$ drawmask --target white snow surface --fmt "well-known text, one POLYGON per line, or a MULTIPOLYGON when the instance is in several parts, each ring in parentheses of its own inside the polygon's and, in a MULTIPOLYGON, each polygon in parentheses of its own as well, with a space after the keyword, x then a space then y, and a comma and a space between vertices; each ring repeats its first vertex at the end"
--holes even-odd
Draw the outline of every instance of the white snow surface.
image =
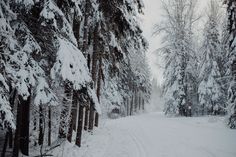
POLYGON ((73 157, 77 156, 84 157, 235 157, 236 155, 236 130, 231 130, 225 126, 224 118, 220 117, 206 117, 188 118, 184 117, 180 118, 170 118, 166 117, 161 113, 154 113, 114 120, 104 120, 99 128, 95 130, 92 136, 87 133, 83 135, 82 147, 79 148, 73 144, 65 143, 52 154, 58 157, 73 157))

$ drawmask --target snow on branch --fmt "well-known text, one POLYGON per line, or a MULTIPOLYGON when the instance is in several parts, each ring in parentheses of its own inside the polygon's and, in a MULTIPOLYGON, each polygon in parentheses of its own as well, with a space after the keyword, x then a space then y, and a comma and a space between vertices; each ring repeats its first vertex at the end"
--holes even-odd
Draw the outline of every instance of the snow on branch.
POLYGON ((84 86, 89 82, 91 81, 91 77, 88 69, 86 60, 81 51, 78 49, 71 43, 65 39, 58 38, 59 44, 59 49, 58 49, 56 62, 51 70, 51 77, 54 79, 59 76, 60 77, 65 81, 69 81, 73 83, 74 89, 79 89, 83 86, 84 86))
POLYGON ((52 105, 56 105, 58 104, 57 102, 57 98, 50 89, 45 79, 43 78, 39 78, 38 83, 36 89, 36 95, 34 99, 34 104, 37 105, 48 104, 52 105))
POLYGON ((42 26, 43 24, 44 26, 52 24, 53 27, 59 32, 61 32, 61 35, 68 37, 71 42, 73 42, 73 44, 77 46, 77 42, 75 37, 74 36, 73 30, 72 27, 69 22, 66 18, 64 14, 57 6, 52 0, 48 0, 44 5, 44 7, 40 14, 40 16, 47 20, 42 22, 42 26))

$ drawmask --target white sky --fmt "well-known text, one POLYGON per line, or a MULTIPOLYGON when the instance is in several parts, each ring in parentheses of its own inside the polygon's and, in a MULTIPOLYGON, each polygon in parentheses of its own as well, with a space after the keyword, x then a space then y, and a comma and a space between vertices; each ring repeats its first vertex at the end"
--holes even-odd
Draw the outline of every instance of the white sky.
MULTIPOLYGON (((160 83, 162 82, 162 71, 160 57, 157 57, 156 53, 155 55, 154 52, 155 50, 161 47, 161 40, 160 36, 152 36, 153 28, 155 24, 161 21, 162 15, 163 14, 162 11, 161 0, 143 0, 145 5, 144 14, 145 12, 144 16, 140 17, 142 18, 142 27, 144 32, 144 36, 145 36, 149 43, 149 48, 147 56, 149 60, 151 70, 153 77, 156 77, 159 84, 160 83)), ((204 11, 203 9, 207 6, 207 2, 210 0, 199 0, 199 10, 200 12, 204 11)))

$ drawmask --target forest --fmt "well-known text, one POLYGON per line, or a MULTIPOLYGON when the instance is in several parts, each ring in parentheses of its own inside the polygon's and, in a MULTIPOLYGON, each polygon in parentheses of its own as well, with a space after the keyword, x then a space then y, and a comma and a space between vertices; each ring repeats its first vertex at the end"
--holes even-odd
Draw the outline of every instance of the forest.
POLYGON ((202 34, 198 35, 200 31, 196 29, 197 23, 202 17, 197 12, 197 1, 185 0, 177 0, 171 1, 163 1, 163 8, 165 15, 162 23, 155 26, 155 34, 163 34, 163 47, 157 50, 157 51, 163 55, 164 65, 164 73, 163 94, 165 105, 164 112, 168 115, 190 116, 187 113, 190 108, 191 115, 199 116, 210 115, 228 115, 229 117, 228 125, 232 128, 236 128, 236 102, 235 96, 236 88, 235 84, 236 78, 236 21, 236 1, 232 0, 219 1, 215 0, 210 0, 206 9, 206 19, 203 28, 202 34))
POLYGON ((0 59, 0 120, 1 134, 5 136, 0 145, 3 157, 5 153, 13 157, 19 157, 19 152, 28 156, 32 147, 39 148, 41 156, 45 156, 43 149, 47 146, 55 147, 65 140, 72 141, 72 137, 76 136, 75 145, 80 147, 82 131, 92 132, 93 128, 99 126, 99 118, 103 116, 107 117, 116 115, 121 116, 131 115, 144 109, 144 104, 148 101, 150 93, 150 75, 145 54, 147 43, 137 22, 137 14, 142 13, 143 4, 140 0, 135 1, 77 0, 0 0, 0 48, 1 52, 0 59))
MULTIPOLYGON (((156 157, 155 147, 149 152, 147 146, 153 147, 152 138, 146 138, 150 130, 152 135, 159 131, 166 136, 169 126, 175 126, 180 129, 180 124, 195 123, 210 127, 214 124, 205 124, 206 117, 219 128, 220 136, 227 132, 228 142, 222 143, 233 147, 236 143, 230 139, 236 137, 234 129, 236 129, 236 0, 209 0, 206 11, 202 22, 203 15, 197 12, 198 4, 197 0, 162 0, 160 4, 163 14, 162 21, 156 24, 151 31, 162 39, 162 45, 156 51, 163 61, 163 82, 159 87, 156 80, 153 76, 148 58, 149 39, 144 38, 142 19, 145 13, 145 0, 0 0, 0 151, 1 157, 42 157, 46 156, 69 157, 81 156, 90 157, 156 157), (163 105, 164 116, 159 112, 154 115, 146 113, 163 109, 159 107, 149 108, 153 106, 163 105), (203 31, 198 30, 199 23, 203 24, 203 31), (102 140, 108 144, 98 143, 102 140), (173 117, 176 122, 171 121, 173 117)), ((236 152, 230 147, 225 148, 226 157, 235 156, 236 152)), ((153 136, 158 140, 162 141, 158 134, 153 136)), ((191 125, 186 125, 187 131, 191 125)), ((207 154, 197 156, 205 157, 207 154)), ((173 153, 167 156, 173 157, 173 153)))

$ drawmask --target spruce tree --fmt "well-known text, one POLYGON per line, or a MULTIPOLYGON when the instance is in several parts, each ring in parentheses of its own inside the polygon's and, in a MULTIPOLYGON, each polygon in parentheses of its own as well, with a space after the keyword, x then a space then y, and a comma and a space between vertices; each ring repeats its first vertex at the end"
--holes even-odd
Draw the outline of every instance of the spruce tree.
POLYGON ((228 29, 229 37, 228 41, 229 47, 228 45, 229 50, 228 53, 229 51, 228 57, 229 55, 229 61, 230 65, 231 75, 232 76, 230 86, 228 91, 229 105, 229 123, 230 128, 236 128, 236 87, 236 13, 235 15, 236 9, 236 0, 226 0, 224 1, 227 5, 227 9, 228 21, 227 20, 228 25, 228 29))
POLYGON ((200 108, 200 112, 203 114, 213 114, 215 108, 216 109, 223 108, 224 102, 224 92, 219 81, 221 77, 221 71, 220 73, 219 63, 222 61, 219 61, 219 57, 222 52, 221 45, 219 37, 219 28, 218 24, 219 18, 219 9, 217 1, 211 0, 210 4, 209 2, 209 7, 207 23, 205 24, 203 45, 201 49, 202 51, 202 55, 203 59, 201 63, 200 64, 200 72, 199 76, 200 82, 198 89, 200 108))

